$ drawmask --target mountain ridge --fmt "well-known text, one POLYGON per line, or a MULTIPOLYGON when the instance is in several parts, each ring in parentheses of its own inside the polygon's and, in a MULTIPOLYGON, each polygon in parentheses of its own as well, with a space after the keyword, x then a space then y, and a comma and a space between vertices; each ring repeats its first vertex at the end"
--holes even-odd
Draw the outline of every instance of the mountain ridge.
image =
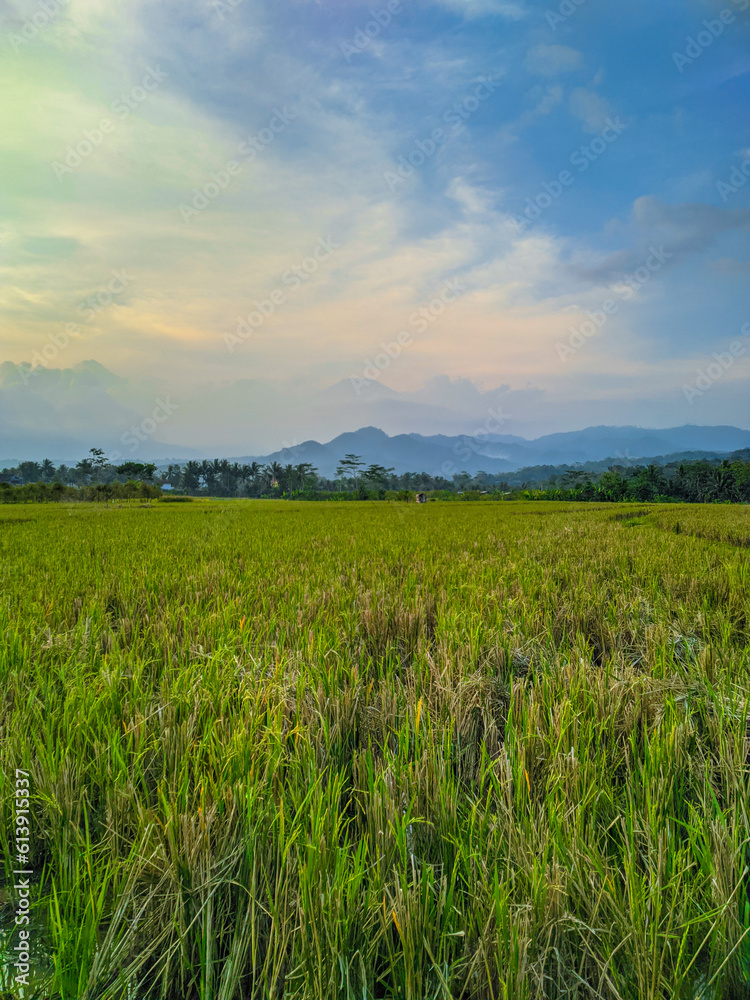
POLYGON ((497 473, 510 472, 529 466, 574 464, 611 459, 627 463, 686 452, 696 452, 726 455, 750 446, 750 431, 727 425, 722 426, 686 425, 670 428, 643 428, 633 425, 618 427, 600 425, 576 431, 558 432, 531 440, 512 435, 488 435, 482 437, 408 434, 390 436, 378 428, 366 427, 341 434, 324 443, 311 440, 267 454, 234 457, 229 461, 292 464, 311 462, 323 476, 333 477, 339 461, 346 454, 358 454, 366 464, 379 464, 394 469, 396 473, 421 472, 449 477, 460 471, 497 473))

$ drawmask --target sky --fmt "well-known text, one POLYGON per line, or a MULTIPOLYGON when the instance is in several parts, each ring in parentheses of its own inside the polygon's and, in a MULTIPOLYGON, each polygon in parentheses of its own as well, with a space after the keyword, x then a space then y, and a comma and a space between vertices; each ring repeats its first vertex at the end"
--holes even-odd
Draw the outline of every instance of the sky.
POLYGON ((750 424, 750 250, 750 0, 634 0, 626 5, 589 0, 82 0, 17 0, 0 14, 0 163, 0 458, 118 447, 134 426, 155 450, 248 455, 373 424, 391 433, 469 433, 480 426, 528 436, 595 425, 750 424))

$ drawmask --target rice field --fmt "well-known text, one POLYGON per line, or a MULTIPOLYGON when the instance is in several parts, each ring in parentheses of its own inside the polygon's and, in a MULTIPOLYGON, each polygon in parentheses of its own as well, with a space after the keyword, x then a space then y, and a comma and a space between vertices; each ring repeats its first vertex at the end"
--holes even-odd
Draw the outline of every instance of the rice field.
POLYGON ((28 505, 0 508, 0 772, 5 880, 0 898, 6 996, 63 1000, 396 1000, 590 998, 636 1000, 750 998, 750 567, 750 507, 721 505, 290 503, 271 501, 200 502, 111 508, 100 505, 28 505), (18 907, 15 800, 17 771, 29 774, 30 968, 28 987, 12 979, 18 907))

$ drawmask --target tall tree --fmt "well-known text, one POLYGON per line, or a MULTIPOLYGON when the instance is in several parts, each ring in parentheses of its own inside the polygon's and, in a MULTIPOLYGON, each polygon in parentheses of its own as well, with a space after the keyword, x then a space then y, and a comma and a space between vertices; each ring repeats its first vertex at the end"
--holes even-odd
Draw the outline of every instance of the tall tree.
POLYGON ((156 465, 152 463, 144 463, 128 462, 116 467, 117 474, 126 476, 130 479, 145 482, 151 482, 156 471, 156 465))
POLYGON ((93 473, 93 464, 91 459, 85 458, 78 462, 75 467, 75 474, 76 482, 80 485, 84 485, 88 483, 93 473))
POLYGON ((19 463, 18 470, 20 477, 25 484, 37 482, 41 479, 42 472, 39 463, 32 461, 27 461, 19 463))
POLYGON ((361 457, 353 454, 348 454, 342 459, 341 459, 336 470, 336 475, 346 480, 352 479, 355 488, 358 483, 358 478, 359 470, 365 465, 361 457))
POLYGON ((216 479, 219 470, 214 466, 218 463, 205 460, 201 464, 201 476, 206 490, 210 495, 214 495, 217 491, 217 484, 216 479))
POLYGON ((270 477, 270 485, 272 486, 279 487, 284 474, 284 470, 280 463, 275 461, 268 466, 267 467, 267 471, 270 477))
POLYGON ((384 488, 390 475, 394 472, 394 468, 386 468, 380 465, 372 464, 362 473, 362 477, 371 487, 380 489, 384 488))
POLYGON ((196 494, 200 490, 201 482, 201 466, 199 462, 195 461, 188 461, 186 464, 182 473, 182 484, 185 490, 190 494, 196 494))
POLYGON ((302 463, 297 465, 295 471, 297 478, 297 485, 299 489, 304 489, 310 486, 314 486, 317 475, 317 469, 310 463, 302 463))

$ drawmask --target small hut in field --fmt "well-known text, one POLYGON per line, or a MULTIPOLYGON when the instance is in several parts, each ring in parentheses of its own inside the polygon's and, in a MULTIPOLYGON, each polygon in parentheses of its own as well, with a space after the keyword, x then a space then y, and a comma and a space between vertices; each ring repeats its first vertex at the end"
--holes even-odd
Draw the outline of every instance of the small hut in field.
POLYGON ((418 492, 416 495, 416 503, 427 503, 427 498, 426 494, 422 492, 418 492))

